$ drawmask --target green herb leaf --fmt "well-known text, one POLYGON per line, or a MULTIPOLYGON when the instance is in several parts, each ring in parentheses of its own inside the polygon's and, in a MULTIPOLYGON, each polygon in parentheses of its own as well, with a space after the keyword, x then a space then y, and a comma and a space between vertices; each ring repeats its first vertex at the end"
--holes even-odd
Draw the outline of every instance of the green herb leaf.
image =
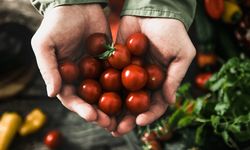
POLYGON ((195 136, 195 143, 198 145, 202 145, 204 141, 203 142, 204 138, 203 139, 204 135, 204 126, 206 125, 203 124, 201 125, 196 129, 195 136))

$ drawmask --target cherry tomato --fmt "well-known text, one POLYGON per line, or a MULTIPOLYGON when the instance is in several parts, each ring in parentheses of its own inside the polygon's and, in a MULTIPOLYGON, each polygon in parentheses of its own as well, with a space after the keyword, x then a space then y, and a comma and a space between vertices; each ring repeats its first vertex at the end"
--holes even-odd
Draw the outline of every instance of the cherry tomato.
POLYGON ((80 71, 82 76, 84 77, 82 78, 98 78, 100 76, 102 69, 101 63, 96 59, 92 57, 85 57, 83 58, 82 58, 79 64, 80 71))
POLYGON ((141 56, 145 53, 148 48, 149 44, 148 38, 143 34, 141 33, 135 33, 128 37, 128 38, 126 42, 126 45, 131 54, 137 56, 141 56))
POLYGON ((148 88, 152 90, 154 90, 160 88, 163 83, 165 79, 165 74, 163 70, 162 70, 160 66, 153 64, 149 65, 146 68, 146 70, 148 74, 148 78, 147 85, 146 84, 147 88, 148 88))
POLYGON ((119 115, 117 114, 121 111, 122 105, 122 101, 120 97, 117 93, 113 92, 106 92, 108 93, 103 93, 103 94, 100 99, 98 105, 99 109, 103 111, 105 113, 110 116, 119 115))
POLYGON ((216 64, 217 60, 217 56, 214 54, 209 53, 211 54, 199 53, 197 55, 197 62, 198 66, 202 68, 206 66, 211 66, 216 64))
POLYGON ((118 91, 120 90, 122 86, 121 79, 121 73, 117 70, 113 68, 108 68, 110 69, 105 70, 102 74, 100 78, 100 82, 104 90, 109 91, 118 91))
POLYGON ((82 82, 80 86, 79 85, 78 93, 81 98, 88 103, 93 104, 97 103, 102 93, 101 85, 96 81, 92 79, 87 79, 83 81, 82 82))
POLYGON ((150 105, 150 97, 148 93, 144 91, 135 91, 137 92, 133 92, 129 93, 127 97, 126 98, 126 108, 133 114, 137 115, 144 112, 148 110, 150 105))
POLYGON ((61 141, 61 134, 60 132, 56 130, 53 130, 49 132, 45 135, 44 140, 44 144, 49 147, 49 148, 54 149, 58 147, 61 141))
POLYGON ((130 53, 126 47, 126 46, 119 44, 115 44, 114 46, 115 50, 114 51, 111 55, 112 56, 108 57, 108 61, 112 67, 116 68, 117 69, 121 69, 130 64, 131 58, 130 53))
POLYGON ((107 69, 111 67, 110 62, 109 64, 108 60, 103 60, 102 63, 103 69, 107 69))
POLYGON ((89 54, 93 56, 95 56, 99 55, 104 52, 106 51, 105 45, 109 44, 108 43, 108 39, 106 35, 107 34, 101 33, 95 33, 93 34, 92 34, 87 38, 85 44, 86 42, 86 49, 89 54))
POLYGON ((171 139, 173 135, 172 133, 173 132, 169 130, 169 126, 166 124, 163 126, 159 126, 155 129, 158 129, 156 131, 157 139, 160 141, 165 142, 171 139))
POLYGON ((199 88, 204 90, 207 88, 205 86, 207 81, 209 80, 212 75, 212 73, 210 72, 206 72, 208 73, 202 73, 198 74, 195 78, 195 82, 198 88, 199 86, 199 88))
POLYGON ((141 67, 137 65, 130 65, 126 67, 125 67, 122 72, 122 83, 126 89, 130 90, 131 91, 136 91, 142 89, 146 84, 148 79, 148 75, 146 71, 141 67))
POLYGON ((224 0, 205 0, 204 2, 206 11, 209 16, 213 19, 217 20, 220 19, 224 11, 224 0))
POLYGON ((162 148, 159 142, 155 140, 153 140, 148 142, 147 142, 145 146, 145 149, 150 150, 162 150, 162 148))
POLYGON ((63 63, 59 65, 59 71, 61 76, 64 82, 65 81, 67 83, 71 83, 75 81, 76 81, 79 76, 79 69, 77 65, 73 62, 69 61, 67 61, 63 62, 63 63))
POLYGON ((133 56, 131 59, 131 64, 132 64, 140 66, 144 66, 144 62, 142 58, 140 57, 133 56))
POLYGON ((156 133, 153 131, 149 131, 151 132, 145 132, 141 138, 142 141, 146 143, 147 142, 151 141, 156 140, 156 133))

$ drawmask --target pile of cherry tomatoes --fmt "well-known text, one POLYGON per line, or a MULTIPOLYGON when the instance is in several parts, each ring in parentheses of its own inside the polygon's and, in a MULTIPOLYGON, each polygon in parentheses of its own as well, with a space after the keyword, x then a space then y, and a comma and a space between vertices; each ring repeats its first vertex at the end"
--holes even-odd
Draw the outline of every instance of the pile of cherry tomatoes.
POLYGON ((150 93, 155 90, 159 89, 165 79, 165 74, 162 68, 158 65, 150 63, 144 60, 145 54, 149 52, 149 40, 143 33, 135 33, 127 38, 125 45, 116 43, 117 44, 110 44, 106 35, 102 33, 94 33, 87 38, 85 42, 85 49, 87 53, 83 56, 79 62, 67 61, 62 62, 59 66, 59 70, 63 81, 67 84, 72 84, 76 86, 78 90, 77 95, 90 104, 95 105, 106 114, 110 116, 118 116, 124 109, 135 115, 142 113, 148 110, 150 106, 150 93))

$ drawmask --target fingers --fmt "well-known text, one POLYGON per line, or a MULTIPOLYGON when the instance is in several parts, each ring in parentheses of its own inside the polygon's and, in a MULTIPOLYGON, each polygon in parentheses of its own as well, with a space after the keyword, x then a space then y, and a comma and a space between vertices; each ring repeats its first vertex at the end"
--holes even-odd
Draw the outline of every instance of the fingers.
POLYGON ((139 32, 141 31, 139 26, 138 19, 138 18, 131 16, 126 16, 122 17, 119 27, 117 35, 117 38, 116 43, 125 44, 126 40, 130 35, 134 33, 139 32))
POLYGON ((111 124, 111 120, 110 117, 109 117, 104 113, 101 111, 97 109, 97 116, 98 116, 96 121, 98 125, 104 128, 110 127, 108 126, 111 124))
MULTIPOLYGON (((62 92, 57 95, 57 97, 65 107, 72 111, 76 112, 79 116, 83 118, 87 121, 89 122, 92 121, 96 121, 97 119, 97 112, 94 107, 93 107, 89 104, 85 102, 80 98, 78 96, 74 95, 74 87, 70 85, 65 85, 62 90, 62 92)), ((105 116, 102 115, 99 121, 101 122, 106 119, 105 116)), ((105 125, 104 123, 101 125, 105 125)))
POLYGON ((182 51, 181 54, 182 52, 181 56, 177 57, 171 62, 170 63, 167 69, 166 75, 166 79, 163 85, 163 89, 162 92, 165 99, 169 104, 173 104, 175 101, 176 96, 175 94, 177 90, 187 71, 195 55, 195 50, 192 44, 190 45, 189 43, 190 47, 191 48, 186 47, 187 49, 182 51))
POLYGON ((52 41, 48 38, 43 38, 43 34, 40 33, 42 32, 38 30, 32 39, 31 43, 32 45, 33 51, 34 51, 37 63, 42 76, 45 82, 47 90, 47 93, 49 97, 53 97, 56 96, 57 93, 59 93, 61 86, 61 78, 58 70, 58 66, 56 57, 55 52, 52 41))
POLYGON ((121 136, 124 134, 125 134, 131 131, 136 126, 135 121, 135 117, 131 115, 126 115, 121 121, 118 125, 117 130, 111 133, 112 135, 116 137, 121 136))
POLYGON ((137 116, 136 119, 136 124, 140 126, 144 126, 149 124, 151 123, 160 117, 164 114, 166 110, 168 105, 167 104, 164 100, 162 94, 160 92, 156 92, 156 94, 155 92, 152 98, 153 103, 151 105, 148 111, 137 116))

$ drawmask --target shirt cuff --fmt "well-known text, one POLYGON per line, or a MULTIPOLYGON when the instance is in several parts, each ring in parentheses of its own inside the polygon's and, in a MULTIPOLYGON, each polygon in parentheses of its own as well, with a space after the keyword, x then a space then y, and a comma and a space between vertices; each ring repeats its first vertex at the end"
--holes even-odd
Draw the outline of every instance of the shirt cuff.
POLYGON ((127 16, 125 15, 135 16, 150 17, 167 18, 176 19, 182 22, 187 30, 188 30, 192 23, 195 15, 196 4, 196 0, 160 0, 156 1, 152 0, 141 0, 137 2, 134 0, 126 0, 122 11, 121 16, 127 16))
POLYGON ((66 5, 83 4, 97 3, 106 4, 107 2, 107 0, 31 0, 32 5, 38 10, 40 14, 44 15, 45 13, 46 12, 58 6, 66 5))

